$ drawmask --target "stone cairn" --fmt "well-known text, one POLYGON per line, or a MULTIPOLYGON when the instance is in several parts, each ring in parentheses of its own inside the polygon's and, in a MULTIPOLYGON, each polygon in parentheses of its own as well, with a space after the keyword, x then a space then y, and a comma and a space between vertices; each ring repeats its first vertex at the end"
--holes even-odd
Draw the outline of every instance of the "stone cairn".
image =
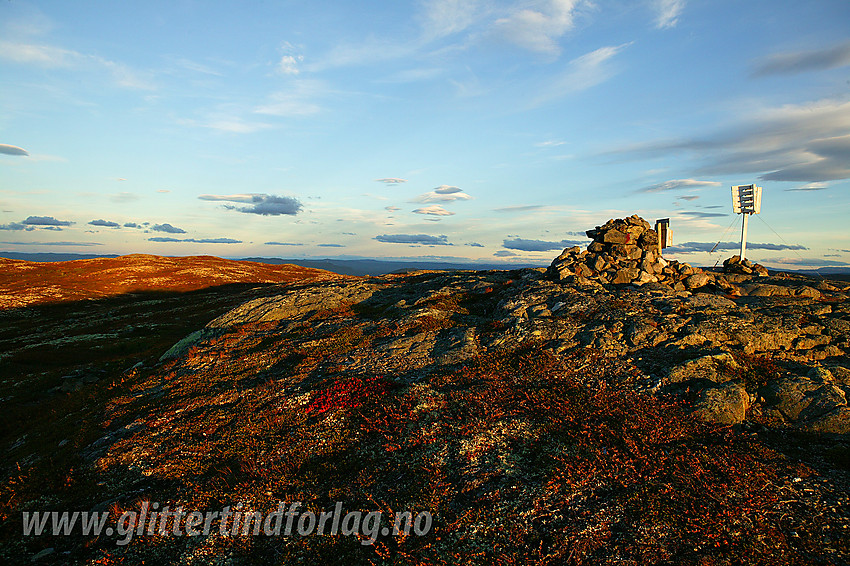
POLYGON ((577 246, 565 249, 551 264, 547 271, 548 277, 558 282, 581 285, 624 285, 628 284, 639 286, 654 284, 678 291, 698 289, 713 281, 712 275, 686 263, 680 263, 674 260, 668 261, 659 255, 659 236, 647 221, 636 215, 623 219, 610 219, 604 225, 585 232, 593 240, 584 251, 577 246))
POLYGON ((730 258, 723 261, 723 272, 729 274, 751 275, 768 276, 768 270, 764 266, 752 262, 746 258, 742 261, 739 255, 735 255, 730 258))

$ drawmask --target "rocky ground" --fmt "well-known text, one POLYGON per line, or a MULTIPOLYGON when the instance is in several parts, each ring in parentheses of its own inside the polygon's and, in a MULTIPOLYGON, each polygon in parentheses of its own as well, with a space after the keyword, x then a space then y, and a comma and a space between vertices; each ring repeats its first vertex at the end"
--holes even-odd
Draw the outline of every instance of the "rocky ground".
POLYGON ((590 250, 565 250, 549 269, 472 272, 424 272, 369 278, 332 278, 176 294, 159 304, 144 296, 83 302, 5 310, 0 344, 6 481, 0 491, 0 558, 76 564, 428 563, 581 564, 850 564, 850 411, 846 403, 850 387, 850 284, 743 270, 729 262, 726 274, 660 260, 642 223, 626 219, 596 228, 593 238, 627 225, 644 228, 640 234, 590 250), (282 500, 300 502, 319 513, 341 500, 348 509, 431 511, 435 524, 426 536, 380 536, 372 546, 345 536, 271 537, 138 537, 126 546, 116 546, 114 537, 21 537, 22 510, 137 510, 147 501, 166 502, 189 509, 218 510, 227 505, 270 511, 282 500), (88 335, 105 310, 150 337, 142 345, 131 332, 112 331, 105 351, 92 342, 84 355, 66 337, 88 335), (169 326, 181 308, 192 312, 188 325, 169 326), (33 339, 22 330, 47 317, 33 339), (169 340, 158 339, 154 324, 167 325, 169 340), (126 341, 128 351, 110 351, 126 341))

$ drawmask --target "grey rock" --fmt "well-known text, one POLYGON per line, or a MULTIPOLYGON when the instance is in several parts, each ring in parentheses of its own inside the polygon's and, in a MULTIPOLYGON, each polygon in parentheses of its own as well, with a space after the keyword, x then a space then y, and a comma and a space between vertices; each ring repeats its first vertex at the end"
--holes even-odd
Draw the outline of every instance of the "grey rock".
POLYGON ((699 272, 691 275, 686 278, 685 282, 685 286, 689 289, 694 289, 702 287, 706 285, 709 281, 709 276, 705 273, 699 272))
POLYGON ((793 376, 776 381, 767 385, 762 393, 768 404, 779 410, 784 417, 791 421, 797 421, 800 415, 815 399, 822 384, 801 376, 793 376))
POLYGON ((699 393, 694 405, 694 415, 703 421, 725 425, 739 424, 744 421, 750 404, 749 396, 744 387, 737 383, 731 382, 720 386, 706 388, 699 393))
POLYGON ((713 354, 685 362, 672 368, 668 374, 666 382, 671 383, 676 383, 697 380, 707 380, 718 383, 725 382, 732 378, 731 372, 738 369, 739 365, 730 353, 713 354))
POLYGON ((801 428, 808 432, 850 435, 850 407, 843 406, 836 409, 806 423, 801 428))

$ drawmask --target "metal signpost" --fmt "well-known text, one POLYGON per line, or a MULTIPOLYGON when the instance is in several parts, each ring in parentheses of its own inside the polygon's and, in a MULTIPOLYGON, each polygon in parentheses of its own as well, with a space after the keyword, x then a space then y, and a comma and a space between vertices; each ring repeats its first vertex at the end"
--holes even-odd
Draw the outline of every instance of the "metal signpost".
POLYGON ((740 256, 741 261, 745 260, 747 231, 748 227, 748 219, 751 214, 759 214, 761 202, 762 188, 754 185, 740 185, 731 187, 733 206, 733 211, 737 214, 743 214, 743 221, 741 241, 740 256))
POLYGON ((662 254, 661 250, 671 245, 672 245, 672 232, 669 226, 670 222, 669 218, 656 220, 655 226, 655 230, 658 234, 658 244, 657 253, 660 258, 662 254))

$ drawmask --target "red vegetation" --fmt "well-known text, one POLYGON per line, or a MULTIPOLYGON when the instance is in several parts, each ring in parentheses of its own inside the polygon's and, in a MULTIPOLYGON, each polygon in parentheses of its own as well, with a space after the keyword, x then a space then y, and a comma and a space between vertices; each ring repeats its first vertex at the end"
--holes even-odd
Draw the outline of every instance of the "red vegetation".
POLYGON ((317 414, 344 409, 353 409, 362 406, 368 399, 383 397, 389 389, 388 382, 379 376, 366 379, 355 377, 336 382, 333 386, 316 394, 308 405, 306 410, 308 414, 317 414))
POLYGON ((57 262, 33 262, 0 258, 0 309, 18 307, 41 303, 98 298, 142 291, 188 291, 234 283, 287 283, 304 279, 325 279, 342 277, 325 271, 286 264, 275 265, 246 261, 234 261, 211 256, 169 257, 138 254, 117 257, 57 262))

